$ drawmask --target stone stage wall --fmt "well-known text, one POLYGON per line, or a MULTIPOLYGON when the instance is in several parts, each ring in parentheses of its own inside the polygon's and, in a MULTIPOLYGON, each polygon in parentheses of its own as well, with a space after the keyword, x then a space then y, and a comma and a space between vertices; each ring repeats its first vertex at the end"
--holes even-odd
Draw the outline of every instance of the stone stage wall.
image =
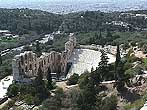
POLYGON ((65 49, 64 51, 60 53, 55 51, 53 51, 49 53, 42 53, 42 55, 38 58, 36 54, 31 51, 27 51, 18 55, 15 56, 12 62, 13 75, 14 81, 21 82, 28 82, 29 80, 30 79, 36 77, 37 75, 38 69, 40 65, 45 77, 47 75, 45 75, 49 67, 52 73, 62 74, 60 73, 65 73, 66 71, 68 61, 71 56, 74 49, 76 45, 76 39, 73 35, 71 36, 70 36, 68 41, 65 44, 65 49))

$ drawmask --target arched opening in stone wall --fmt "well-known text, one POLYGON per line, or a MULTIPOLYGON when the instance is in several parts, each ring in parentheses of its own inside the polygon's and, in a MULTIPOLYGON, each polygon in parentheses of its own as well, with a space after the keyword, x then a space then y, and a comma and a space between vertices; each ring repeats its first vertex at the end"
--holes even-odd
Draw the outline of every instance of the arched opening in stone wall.
POLYGON ((29 70, 32 70, 32 64, 30 64, 29 70))

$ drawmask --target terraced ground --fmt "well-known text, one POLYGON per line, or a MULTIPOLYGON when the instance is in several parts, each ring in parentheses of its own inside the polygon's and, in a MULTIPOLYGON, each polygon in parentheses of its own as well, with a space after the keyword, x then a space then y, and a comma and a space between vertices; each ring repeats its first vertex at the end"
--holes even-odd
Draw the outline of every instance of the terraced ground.
MULTIPOLYGON (((75 49, 72 56, 71 57, 69 61, 70 62, 72 62, 71 70, 70 68, 68 75, 67 76, 68 78, 73 74, 75 73, 80 75, 86 71, 86 70, 91 71, 92 66, 94 69, 99 65, 97 64, 101 61, 100 60, 101 53, 98 51, 87 49, 75 49)), ((111 63, 115 62, 115 56, 110 54, 108 54, 109 59, 109 63, 111 63)))

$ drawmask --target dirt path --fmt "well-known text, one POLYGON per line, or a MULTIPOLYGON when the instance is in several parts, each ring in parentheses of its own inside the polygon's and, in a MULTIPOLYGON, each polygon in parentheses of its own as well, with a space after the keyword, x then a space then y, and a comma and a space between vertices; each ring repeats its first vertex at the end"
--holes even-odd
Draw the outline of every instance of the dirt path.
POLYGON ((61 81, 63 82, 56 82, 56 85, 61 88, 65 91, 72 89, 70 88, 78 87, 78 84, 69 86, 66 84, 66 81, 61 81))
POLYGON ((7 98, 9 99, 0 105, 0 110, 12 100, 9 98, 7 98))

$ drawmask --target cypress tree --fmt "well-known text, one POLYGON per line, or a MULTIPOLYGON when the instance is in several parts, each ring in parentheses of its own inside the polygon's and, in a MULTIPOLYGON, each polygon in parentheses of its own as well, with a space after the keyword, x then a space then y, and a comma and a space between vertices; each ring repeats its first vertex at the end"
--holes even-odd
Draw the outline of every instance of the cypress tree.
POLYGON ((31 17, 28 17, 29 23, 29 29, 31 30, 32 29, 31 26, 31 17))
POLYGON ((2 56, 0 51, 0 65, 2 65, 2 56))
POLYGON ((102 34, 100 29, 99 36, 99 41, 102 37, 102 34))
POLYGON ((35 81, 35 85, 37 93, 38 98, 39 96, 40 101, 45 100, 43 99, 47 98, 47 91, 45 87, 45 84, 43 80, 43 72, 40 66, 39 65, 37 76, 35 81))
POLYGON ((117 71, 116 69, 117 73, 116 76, 117 74, 116 79, 117 77, 116 81, 117 79, 116 87, 117 85, 117 90, 120 92, 124 91, 125 84, 126 78, 125 80, 125 76, 124 72, 125 74, 124 66, 124 62, 120 61, 117 68, 116 67, 117 71))
POLYGON ((120 50, 119 45, 117 45, 116 61, 115 62, 115 80, 117 81, 117 85, 115 86, 117 86, 117 90, 120 92, 122 92, 124 90, 125 84, 125 76, 124 72, 125 74, 124 66, 124 62, 121 61, 120 50))
POLYGON ((101 30, 99 31, 99 35, 97 35, 96 40, 96 44, 104 44, 102 43, 103 41, 101 30))
POLYGON ((119 45, 117 45, 117 51, 116 55, 115 68, 115 78, 119 77, 116 75, 118 75, 118 71, 117 70, 119 69, 117 69, 121 60, 120 51, 119 45))
POLYGON ((111 30, 107 30, 106 41, 107 42, 111 42, 113 37, 110 31, 111 30))
POLYGON ((43 72, 40 66, 39 66, 37 75, 36 80, 37 85, 39 86, 44 84, 43 77, 43 72))
POLYGON ((39 41, 36 41, 36 52, 37 56, 40 56, 42 54, 40 45, 39 41))
POLYGON ((52 89, 53 88, 52 83, 52 79, 51 72, 50 68, 48 68, 47 75, 47 82, 48 84, 47 85, 49 89, 52 89))
POLYGON ((92 67, 91 69, 91 73, 94 72, 94 68, 92 67))

